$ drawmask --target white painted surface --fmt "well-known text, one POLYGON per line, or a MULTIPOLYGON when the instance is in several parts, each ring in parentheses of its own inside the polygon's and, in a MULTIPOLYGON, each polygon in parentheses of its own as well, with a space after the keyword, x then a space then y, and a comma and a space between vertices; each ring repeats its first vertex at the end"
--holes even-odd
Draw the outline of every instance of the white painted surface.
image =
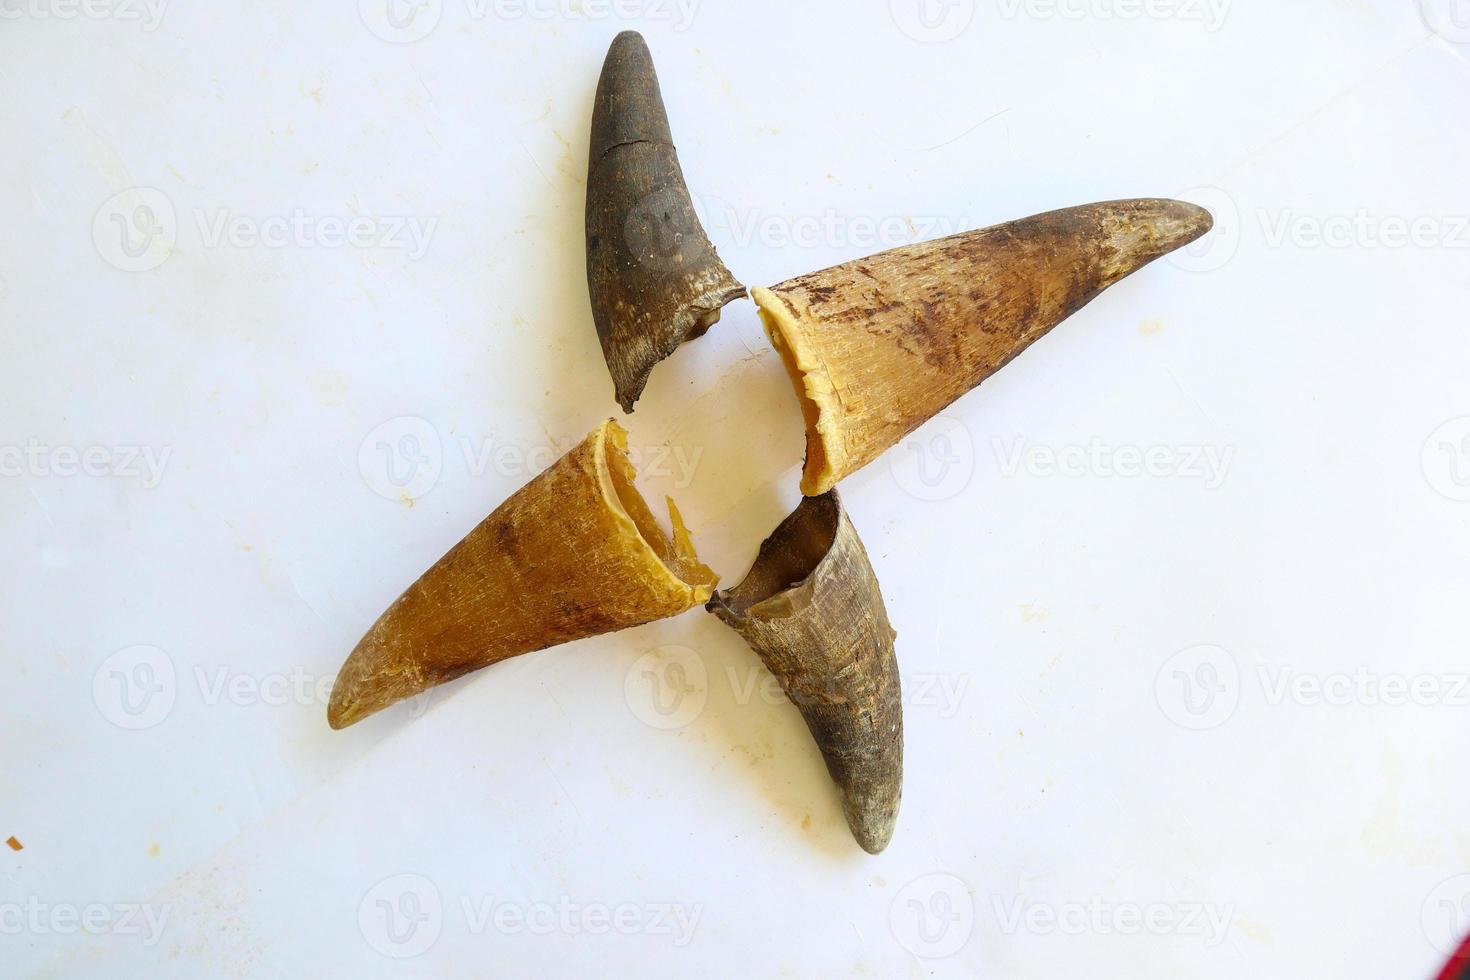
MULTIPOLYGON (((653 3, 554 5, 431 0, 400 38, 371 2, 86 6, 28 0, 0 20, 0 320, 0 549, 5 695, 0 824, 25 850, 0 849, 0 958, 5 976, 151 977, 784 976, 1431 977, 1455 926, 1469 928, 1470 796, 1464 774, 1470 532, 1470 292, 1468 11, 1436 0, 1029 3, 653 3), (843 485, 900 630, 908 746, 904 806, 893 847, 875 859, 853 845, 812 742, 737 637, 703 613, 513 661, 337 734, 316 692, 385 604, 539 466, 616 410, 589 316, 581 259, 586 132, 601 55, 616 29, 644 29, 657 59, 684 165, 721 253, 745 283, 767 284, 890 245, 1096 199, 1180 194, 1215 208, 1221 225, 1203 252, 1155 265, 1112 290, 913 440, 843 485), (688 668, 692 689, 672 720, 656 713, 645 681, 673 661, 688 668), (361 215, 368 246, 324 247, 318 236, 361 215), (1155 476, 1117 477, 1111 467, 1155 446, 1155 476), (69 475, 68 451, 97 446, 89 474, 69 475), (1384 243, 1418 218, 1418 244, 1384 243), (403 218, 402 248, 373 237, 403 218)), ((659 368, 631 426, 634 444, 672 453, 643 483, 677 495, 706 558, 733 584, 795 498, 801 422, 749 303, 659 368)))

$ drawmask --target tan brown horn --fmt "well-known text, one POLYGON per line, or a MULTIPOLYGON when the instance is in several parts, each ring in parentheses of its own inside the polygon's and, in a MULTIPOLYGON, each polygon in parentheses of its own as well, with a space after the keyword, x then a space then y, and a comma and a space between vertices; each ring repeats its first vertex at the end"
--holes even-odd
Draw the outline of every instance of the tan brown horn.
POLYGON ((626 432, 611 420, 501 505, 394 602, 352 652, 336 679, 328 710, 330 726, 339 730, 395 703, 460 676, 517 655, 674 616, 707 601, 719 579, 699 560, 673 501, 668 500, 674 535, 665 535, 634 485, 635 472, 626 455, 626 432))
POLYGON ((901 797, 903 747, 901 685, 894 649, 894 638, 876 577, 864 548, 834 491, 806 499, 765 541, 747 578, 731 590, 715 594, 706 607, 738 632, 759 655, 802 714, 841 793, 844 814, 856 840, 867 851, 876 855, 887 847, 894 830, 901 797))
POLYGON ((587 275, 595 323, 620 406, 631 413, 655 365, 681 345, 703 335, 720 318, 722 307, 747 293, 721 261, 698 219, 680 166, 651 55, 642 36, 630 30, 617 36, 608 52, 597 91, 592 126, 586 208, 587 275))
POLYGON ((965 393, 970 391, 1099 293, 1150 262, 1201 237, 1213 226, 1206 210, 1180 201, 1142 199, 1102 203, 1060 210, 930 242, 912 245, 753 291, 767 331, 794 382, 807 425, 807 454, 802 480, 802 493, 816 496, 870 462, 965 393))

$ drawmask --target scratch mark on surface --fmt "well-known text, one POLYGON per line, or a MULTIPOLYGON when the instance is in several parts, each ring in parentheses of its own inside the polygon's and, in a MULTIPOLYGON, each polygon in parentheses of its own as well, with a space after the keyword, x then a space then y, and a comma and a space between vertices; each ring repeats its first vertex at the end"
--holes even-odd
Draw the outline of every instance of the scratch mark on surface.
POLYGON ((47 523, 52 530, 56 530, 56 526, 53 521, 48 509, 41 498, 36 492, 34 487, 28 486, 27 490, 36 502, 42 513, 47 523))

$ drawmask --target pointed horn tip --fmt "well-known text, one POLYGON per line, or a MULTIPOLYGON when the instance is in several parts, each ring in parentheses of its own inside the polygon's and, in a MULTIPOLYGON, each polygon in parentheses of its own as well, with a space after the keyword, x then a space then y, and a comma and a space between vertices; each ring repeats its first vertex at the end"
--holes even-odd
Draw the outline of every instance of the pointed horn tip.
POLYGON ((856 827, 851 828, 855 839, 861 848, 869 854, 877 856, 886 850, 890 843, 895 829, 892 822, 882 826, 856 827))
POLYGON ((334 701, 329 706, 327 716, 329 727, 335 731, 340 731, 350 726, 354 721, 347 716, 346 708, 334 701))
POLYGON ((648 46, 646 40, 642 34, 635 30, 625 30, 616 35, 610 46, 610 51, 616 51, 620 49, 629 48, 648 50, 648 46))
POLYGON ((334 685, 327 709, 327 718, 330 728, 335 731, 339 731, 351 726, 361 719, 362 715, 358 705, 349 702, 341 687, 334 685))
POLYGON ((1174 200, 1162 200, 1157 202, 1159 208, 1158 221, 1164 236, 1172 242, 1178 241, 1176 247, 1181 247, 1190 243, 1210 232, 1214 226, 1214 218, 1211 212, 1205 208, 1189 202, 1174 200))

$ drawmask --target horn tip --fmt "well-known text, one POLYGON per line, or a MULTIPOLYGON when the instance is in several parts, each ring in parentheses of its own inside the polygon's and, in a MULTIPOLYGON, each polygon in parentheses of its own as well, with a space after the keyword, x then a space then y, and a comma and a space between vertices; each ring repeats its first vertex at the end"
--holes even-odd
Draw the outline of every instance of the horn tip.
POLYGON ((1208 234, 1214 228, 1214 216, 1208 209, 1189 202, 1167 199, 1155 202, 1157 211, 1156 224, 1161 238, 1170 250, 1185 246, 1208 234))
POLYGON ((885 817, 878 816, 869 821, 857 821, 851 828, 855 839, 861 848, 870 855, 878 855, 887 849, 894 834, 896 815, 885 817))
POLYGON ((335 731, 339 731, 351 726, 359 719, 338 695, 335 688, 328 707, 327 718, 330 728, 335 731))

